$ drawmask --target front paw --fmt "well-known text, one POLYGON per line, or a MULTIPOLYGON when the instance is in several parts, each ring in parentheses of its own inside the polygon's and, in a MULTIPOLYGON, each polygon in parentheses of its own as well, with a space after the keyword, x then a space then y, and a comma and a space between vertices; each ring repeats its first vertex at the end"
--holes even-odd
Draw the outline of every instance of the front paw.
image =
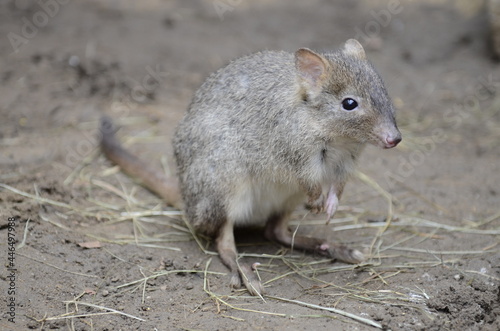
POLYGON ((326 199, 325 205, 327 216, 327 223, 329 222, 336 211, 338 207, 339 202, 338 197, 333 186, 332 186, 330 190, 326 199))

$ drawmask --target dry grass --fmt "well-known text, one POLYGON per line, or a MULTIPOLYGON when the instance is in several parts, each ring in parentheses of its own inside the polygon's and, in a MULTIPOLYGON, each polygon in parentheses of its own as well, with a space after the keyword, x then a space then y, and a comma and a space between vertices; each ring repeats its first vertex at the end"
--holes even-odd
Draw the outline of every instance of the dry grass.
MULTIPOLYGON (((329 226, 329 231, 333 231, 340 237, 344 231, 362 231, 372 234, 362 244, 368 256, 368 260, 359 265, 331 264, 329 260, 305 259, 303 254, 281 251, 276 254, 240 254, 240 258, 252 258, 261 262, 258 271, 263 283, 267 287, 284 278, 304 279, 316 285, 303 290, 314 298, 315 293, 331 298, 334 303, 333 307, 326 307, 311 302, 275 296, 249 297, 245 290, 237 291, 232 296, 222 295, 211 290, 210 279, 217 272, 209 271, 211 258, 207 262, 203 270, 163 270, 146 275, 138 279, 131 279, 115 288, 119 290, 141 292, 143 302, 148 280, 172 273, 202 273, 204 277, 204 291, 217 308, 216 313, 239 322, 243 319, 223 314, 221 307, 231 310, 283 317, 290 316, 286 311, 279 313, 251 309, 246 307, 249 302, 262 301, 278 301, 307 308, 314 312, 320 310, 322 314, 313 313, 294 317, 311 318, 334 316, 379 328, 384 327, 375 321, 335 308, 338 304, 347 300, 403 307, 420 311, 429 318, 434 318, 425 308, 425 303, 429 296, 417 286, 401 289, 391 287, 391 278, 396 277, 402 273, 420 268, 439 266, 453 269, 460 256, 487 254, 499 249, 495 245, 472 251, 449 251, 420 248, 427 240, 439 238, 450 233, 458 233, 476 235, 500 235, 500 228, 491 225, 500 219, 500 211, 474 224, 450 225, 445 222, 415 216, 405 212, 405 206, 366 174, 358 173, 357 179, 366 185, 366 192, 381 198, 386 203, 386 215, 378 215, 379 222, 366 221, 367 212, 361 208, 343 206, 329 226), (362 271, 366 277, 358 283, 341 286, 325 281, 321 275, 362 271), (374 290, 374 283, 386 285, 380 290, 374 290)), ((34 186, 35 195, 4 184, 0 187, 41 204, 50 205, 58 209, 55 215, 40 214, 41 219, 68 231, 68 226, 54 219, 64 219, 76 214, 84 218, 94 218, 102 222, 91 233, 83 229, 76 229, 90 238, 109 243, 126 244, 170 250, 179 250, 175 243, 180 241, 195 240, 199 248, 207 255, 217 255, 208 249, 207 238, 200 238, 183 218, 182 213, 174 210, 163 211, 159 200, 145 201, 136 196, 137 185, 121 183, 122 176, 114 176, 119 170, 115 167, 102 169, 105 162, 97 159, 100 153, 96 152, 84 159, 64 181, 68 185, 76 181, 88 188, 89 196, 85 205, 76 206, 42 197, 34 186), (133 235, 110 234, 99 230, 116 223, 126 223, 133 228, 133 235), (100 197, 104 194, 115 198, 105 202, 95 196, 96 191, 100 197), (151 232, 151 226, 162 228, 161 233, 151 232), (100 164, 102 170, 95 170, 95 164, 100 164)), ((78 297, 73 300, 64 302, 67 308, 66 314, 38 319, 40 323, 61 319, 70 320, 69 329, 74 330, 73 320, 77 318, 116 314, 133 319, 143 319, 102 305, 80 301, 78 297), (95 312, 82 314, 79 306, 91 307, 95 312)), ((325 220, 297 214, 291 222, 291 226, 325 227, 325 220)), ((400 183, 401 187, 416 199, 445 214, 447 210, 400 183)), ((459 271, 475 277, 489 277, 497 281, 500 279, 471 270, 459 271)), ((38 263, 49 264, 26 256, 38 263)), ((408 139, 407 146, 416 142, 408 139)), ((28 230, 26 223, 25 236, 28 230)))

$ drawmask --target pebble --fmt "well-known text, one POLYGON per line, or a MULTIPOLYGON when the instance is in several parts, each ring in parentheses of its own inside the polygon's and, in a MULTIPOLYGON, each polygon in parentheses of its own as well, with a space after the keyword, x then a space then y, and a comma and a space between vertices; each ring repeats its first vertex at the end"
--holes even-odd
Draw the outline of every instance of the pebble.
POLYGON ((80 63, 80 60, 78 56, 74 55, 73 55, 69 58, 68 63, 69 65, 73 67, 77 67, 80 63))

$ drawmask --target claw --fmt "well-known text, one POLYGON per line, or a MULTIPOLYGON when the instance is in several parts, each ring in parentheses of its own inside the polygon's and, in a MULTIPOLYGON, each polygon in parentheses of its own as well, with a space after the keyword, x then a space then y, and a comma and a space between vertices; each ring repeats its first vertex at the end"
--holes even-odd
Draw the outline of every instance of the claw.
POLYGON ((239 274, 237 273, 239 272, 235 272, 231 274, 230 284, 230 288, 233 289, 237 289, 241 288, 241 279, 239 274))
POLYGON ((257 263, 254 263, 251 268, 247 265, 240 265, 240 273, 241 279, 243 283, 251 295, 257 296, 261 296, 264 292, 264 289, 260 281, 256 275, 252 270, 252 268, 257 263))

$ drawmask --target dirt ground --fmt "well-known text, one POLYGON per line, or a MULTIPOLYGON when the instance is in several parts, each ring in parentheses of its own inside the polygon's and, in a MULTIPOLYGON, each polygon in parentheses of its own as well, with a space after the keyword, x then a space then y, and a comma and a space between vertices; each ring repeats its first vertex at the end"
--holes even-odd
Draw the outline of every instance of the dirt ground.
POLYGON ((420 1, 233 0, 187 1, 52 1, 0 0, 0 212, 1 292, 0 330, 352 330, 500 330, 500 113, 500 68, 490 54, 487 11, 481 1, 424 0, 420 1), (329 226, 322 215, 310 215, 298 209, 292 225, 299 233, 327 237, 362 249, 370 258, 359 266, 334 263, 265 241, 260 231, 241 231, 236 236, 244 261, 261 263, 259 274, 268 290, 263 298, 251 297, 244 290, 231 292, 226 268, 218 260, 211 242, 202 237, 196 242, 180 216, 102 157, 97 146, 98 120, 105 112, 120 124, 119 136, 129 149, 155 166, 174 173, 170 136, 204 77, 233 58, 263 49, 295 50, 299 48, 334 49, 356 36, 381 74, 396 105, 403 141, 396 149, 382 151, 369 146, 360 161, 360 174, 347 185, 339 212, 329 226), (365 322, 333 312, 332 308, 364 318, 365 322))

